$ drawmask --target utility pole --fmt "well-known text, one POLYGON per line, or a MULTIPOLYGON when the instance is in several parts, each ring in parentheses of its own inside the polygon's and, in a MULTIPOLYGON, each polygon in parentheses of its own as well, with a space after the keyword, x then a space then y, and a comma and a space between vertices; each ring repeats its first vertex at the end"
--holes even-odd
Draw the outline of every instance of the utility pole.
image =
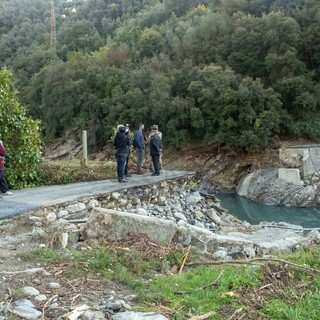
POLYGON ((55 7, 54 0, 51 0, 51 31, 50 46, 51 48, 55 48, 56 46, 56 26, 55 11, 55 7))

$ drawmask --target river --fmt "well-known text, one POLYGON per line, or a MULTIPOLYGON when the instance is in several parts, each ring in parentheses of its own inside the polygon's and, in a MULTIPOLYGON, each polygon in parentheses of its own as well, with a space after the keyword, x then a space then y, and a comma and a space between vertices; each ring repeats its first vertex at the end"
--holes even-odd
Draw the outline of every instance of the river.
POLYGON ((221 200, 221 206, 229 211, 229 213, 241 220, 244 220, 253 225, 258 224, 263 221, 272 222, 286 222, 292 224, 299 225, 305 228, 320 228, 320 207, 313 207, 297 208, 291 207, 269 206, 254 202, 235 194, 216 194, 217 198, 221 200))

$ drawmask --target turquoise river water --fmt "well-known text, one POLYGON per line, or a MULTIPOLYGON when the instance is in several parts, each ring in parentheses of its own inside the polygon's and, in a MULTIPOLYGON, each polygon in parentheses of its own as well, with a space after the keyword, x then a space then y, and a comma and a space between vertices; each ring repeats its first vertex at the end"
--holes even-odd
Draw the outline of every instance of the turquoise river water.
POLYGON ((229 213, 241 220, 245 220, 251 224, 258 224, 263 221, 272 222, 285 222, 301 226, 305 228, 320 228, 320 207, 292 208, 294 207, 268 206, 248 200, 235 194, 216 194, 217 198, 221 200, 221 206, 229 211, 229 213))

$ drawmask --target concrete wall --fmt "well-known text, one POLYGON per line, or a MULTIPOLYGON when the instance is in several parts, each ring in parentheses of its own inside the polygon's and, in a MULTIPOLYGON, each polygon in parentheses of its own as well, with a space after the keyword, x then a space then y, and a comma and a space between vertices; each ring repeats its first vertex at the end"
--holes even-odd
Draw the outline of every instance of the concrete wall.
POLYGON ((316 173, 320 173, 320 145, 305 145, 305 146, 282 148, 279 151, 279 158, 285 167, 290 168, 297 168, 301 170, 302 178, 316 173))
POLYGON ((320 172, 320 147, 316 148, 312 148, 308 149, 308 152, 305 152, 302 164, 302 172, 303 176, 307 176, 315 173, 320 172))

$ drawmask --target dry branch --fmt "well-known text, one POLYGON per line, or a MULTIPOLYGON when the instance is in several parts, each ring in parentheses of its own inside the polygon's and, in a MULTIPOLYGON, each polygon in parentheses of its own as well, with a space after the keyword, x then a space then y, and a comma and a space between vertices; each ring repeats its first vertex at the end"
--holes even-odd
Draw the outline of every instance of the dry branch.
POLYGON ((22 270, 14 271, 0 271, 0 274, 11 275, 15 275, 24 273, 29 274, 40 272, 44 272, 46 271, 42 268, 33 268, 31 269, 22 270))
POLYGON ((236 314, 240 313, 243 309, 242 307, 238 309, 237 309, 228 320, 232 320, 236 314))
POLYGON ((188 319, 190 320, 204 320, 209 318, 215 314, 216 313, 212 311, 210 312, 209 312, 205 314, 199 316, 195 316, 188 319))
POLYGON ((320 273, 320 270, 293 263, 282 259, 268 258, 253 258, 255 259, 245 260, 236 260, 228 261, 230 260, 218 261, 211 261, 195 262, 191 262, 187 264, 187 266, 208 265, 219 265, 232 264, 236 265, 240 264, 242 265, 244 264, 257 265, 257 262, 261 261, 272 262, 282 263, 287 265, 293 268, 310 273, 320 273))
POLYGON ((153 303, 143 302, 147 305, 154 307, 159 308, 162 312, 171 314, 172 315, 176 312, 175 310, 163 305, 155 304, 153 303))
MULTIPOLYGON (((224 272, 224 270, 222 270, 217 278, 218 279, 216 279, 212 282, 208 284, 197 289, 196 291, 200 291, 214 285, 216 285, 223 274, 224 272)), ((190 291, 175 291, 175 294, 185 294, 190 293, 190 291)))
POLYGON ((218 279, 216 279, 211 283, 202 287, 199 289, 197 290, 201 290, 211 286, 216 285, 223 274, 224 272, 224 270, 222 270, 217 278, 218 279))
POLYGON ((82 295, 80 294, 75 295, 77 296, 72 297, 71 302, 71 307, 73 307, 73 305, 76 299, 82 295))
POLYGON ((185 255, 181 266, 180 265, 179 274, 183 271, 183 270, 185 263, 190 252, 191 246, 192 245, 189 245, 187 251, 185 255))
POLYGON ((45 309, 48 308, 48 307, 55 298, 59 296, 56 294, 49 299, 47 301, 44 305, 42 309, 42 315, 41 320, 45 320, 45 309))

